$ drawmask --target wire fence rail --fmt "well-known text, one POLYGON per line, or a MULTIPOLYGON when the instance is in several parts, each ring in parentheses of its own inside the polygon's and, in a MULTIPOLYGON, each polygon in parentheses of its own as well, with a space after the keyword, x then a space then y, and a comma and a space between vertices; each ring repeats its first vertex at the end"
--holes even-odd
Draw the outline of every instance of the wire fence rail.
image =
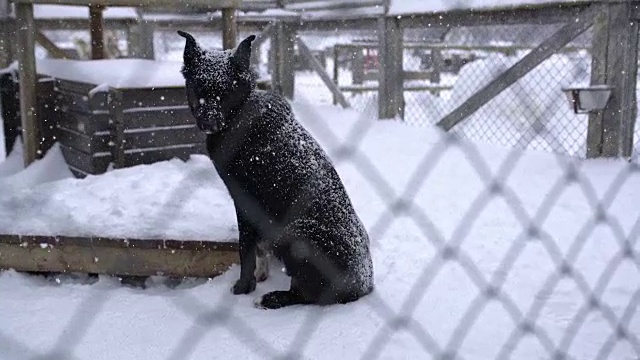
MULTIPOLYGON (((361 325, 347 323, 351 311, 363 314, 375 325, 367 339, 353 338, 356 356, 363 359, 402 358, 408 354, 386 352, 389 347, 398 352, 403 347, 393 343, 396 335, 405 333, 421 350, 422 357, 436 359, 521 358, 568 359, 631 359, 640 357, 640 288, 637 280, 640 273, 640 215, 635 207, 625 208, 625 196, 638 195, 627 188, 640 182, 640 168, 637 163, 620 161, 613 166, 600 169, 583 159, 586 146, 586 121, 571 113, 557 89, 560 83, 582 81, 590 75, 590 57, 580 43, 551 57, 525 81, 517 83, 482 108, 457 130, 433 137, 412 167, 399 168, 407 177, 400 187, 394 180, 395 173, 380 171, 379 160, 365 150, 367 142, 384 141, 375 128, 386 125, 376 121, 378 103, 375 95, 353 94, 349 99, 360 114, 349 129, 340 133, 317 105, 319 96, 326 103, 333 101, 329 92, 318 95, 310 86, 299 89, 293 106, 340 170, 354 172, 370 192, 371 203, 381 204, 378 214, 367 222, 374 259, 391 250, 389 235, 401 218, 431 250, 420 257, 408 257, 409 253, 390 253, 392 263, 421 259, 416 271, 406 275, 406 289, 396 295, 383 282, 399 279, 386 277, 393 267, 382 260, 376 261, 377 291, 351 305, 278 310, 286 315, 246 311, 251 305, 237 297, 201 298, 197 289, 228 287, 233 276, 222 276, 220 282, 195 283, 192 292, 179 289, 165 297, 168 309, 182 314, 190 326, 176 331, 178 337, 171 347, 166 359, 197 358, 211 331, 222 329, 233 346, 221 346, 227 351, 241 350, 248 357, 282 359, 325 358, 313 341, 327 331, 326 324, 340 322, 342 327, 361 325), (538 170, 525 149, 551 150, 553 161, 543 164, 557 168, 538 202, 533 206, 519 183, 513 181, 517 172, 533 175, 538 170), (488 232, 479 235, 475 230, 495 209, 496 200, 502 205, 499 218, 512 219, 513 234, 490 251, 495 260, 489 271, 475 252, 481 248, 468 245, 475 241, 491 243, 492 224, 484 224, 488 232), (447 166, 467 169, 468 183, 478 182, 478 193, 429 193, 444 159, 447 166), (440 303, 466 300, 449 320, 454 325, 445 332, 443 323, 425 321, 426 314, 440 311, 428 301, 438 292, 440 303), (463 202, 450 230, 424 200, 463 202), (286 340, 259 327, 295 312, 295 330, 272 327, 286 333, 286 340), (567 201, 576 201, 575 208, 583 208, 582 223, 566 224, 556 218, 566 213, 567 201), (468 345, 479 336, 493 352, 473 353, 481 347, 468 345), (512 285, 513 279, 537 278, 536 284, 512 285), (486 317, 492 307, 497 306, 505 318, 486 317), (480 142, 501 144, 502 151, 487 150, 480 142), (460 271, 460 278, 445 275, 453 266, 460 271), (603 171, 616 171, 607 175, 609 181, 599 181, 603 171), (503 337, 491 337, 501 325, 503 337), (537 249, 539 257, 530 258, 531 247, 537 249), (525 257, 529 263, 525 270, 519 265, 525 257), (557 230, 572 224, 573 232, 557 230), (455 283, 442 287, 442 279, 455 283)), ((522 48, 507 56, 494 48, 475 50, 477 39, 485 35, 489 41, 502 31, 533 46, 541 40, 531 28, 518 32, 509 26, 493 28, 460 28, 448 35, 457 46, 470 46, 474 59, 468 59, 453 78, 443 72, 439 81, 453 87, 439 92, 405 90, 407 124, 432 125, 445 113, 446 101, 470 93, 529 51, 522 48)), ((74 359, 87 333, 97 324, 104 327, 109 302, 117 290, 106 291, 94 283, 85 293, 48 351, 33 350, 31 345, 0 326, 0 347, 12 349, 15 358, 74 359)), ((433 47, 422 53, 406 49, 404 70, 419 71, 424 58, 453 57, 455 50, 443 50, 435 56, 433 47)), ((192 195, 182 191, 171 198, 178 213, 192 195)), ((135 293, 138 300, 154 297, 151 289, 135 293)), ((326 275, 336 271, 323 262, 316 266, 326 275)), ((160 324, 162 319, 119 319, 160 324)), ((233 353, 208 354, 208 357, 230 358, 233 353)), ((328 352, 333 343, 321 343, 328 352)))

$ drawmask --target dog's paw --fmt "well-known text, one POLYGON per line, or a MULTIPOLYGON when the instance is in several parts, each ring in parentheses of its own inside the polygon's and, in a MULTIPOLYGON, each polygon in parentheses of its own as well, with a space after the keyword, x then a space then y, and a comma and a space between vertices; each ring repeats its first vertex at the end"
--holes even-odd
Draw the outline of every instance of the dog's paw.
POLYGON ((241 294, 247 294, 255 290, 256 286, 256 282, 255 278, 253 278, 249 280, 239 279, 234 285, 231 289, 231 292, 236 295, 241 294))
POLYGON ((300 303, 293 298, 290 292, 286 291, 274 291, 264 294, 263 296, 259 297, 254 300, 254 307, 262 309, 276 309, 300 303))

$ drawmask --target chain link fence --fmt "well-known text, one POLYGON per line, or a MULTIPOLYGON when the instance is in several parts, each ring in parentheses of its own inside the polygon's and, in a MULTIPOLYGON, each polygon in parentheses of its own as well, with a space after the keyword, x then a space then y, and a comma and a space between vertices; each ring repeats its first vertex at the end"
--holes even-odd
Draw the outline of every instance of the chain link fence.
MULTIPOLYGON (((587 126, 587 116, 574 114, 561 89, 566 86, 589 83, 591 58, 589 52, 590 34, 584 34, 535 68, 528 74, 485 105, 456 129, 457 133, 470 140, 486 142, 503 146, 520 148, 524 144, 518 144, 519 137, 530 127, 532 119, 540 119, 546 129, 527 145, 527 149, 542 150, 579 157, 585 157, 587 126)), ((433 48, 415 52, 405 62, 405 70, 416 68, 417 63, 431 73, 436 82, 425 82, 424 85, 439 85, 444 91, 421 92, 405 91, 406 110, 405 119, 409 124, 432 125, 453 110, 490 81, 510 67, 557 30, 559 26, 541 26, 519 25, 515 26, 481 26, 464 27, 452 26, 441 44, 434 44, 433 48)))
MULTIPOLYGON (((640 258, 639 165, 621 161, 602 164, 583 161, 587 119, 572 113, 559 87, 589 79, 590 56, 582 41, 576 41, 494 99, 450 133, 442 134, 428 128, 481 86, 523 56, 554 29, 502 27, 452 28, 442 44, 416 43, 404 51, 404 69, 421 78, 405 82, 405 123, 417 126, 414 131, 401 124, 377 122, 376 92, 353 92, 347 97, 356 111, 333 109, 331 93, 303 63, 296 73, 295 113, 326 149, 350 191, 358 189, 367 196, 354 199, 370 234, 377 291, 353 304, 328 307, 303 306, 270 312, 253 310, 247 297, 222 296, 237 274, 236 269, 211 281, 186 284, 165 295, 153 287, 131 293, 95 285, 79 291, 68 278, 63 284, 82 300, 74 299, 75 312, 65 313, 55 340, 45 342, 18 335, 0 324, 0 346, 10 358, 66 359, 88 354, 101 357, 120 345, 97 334, 126 323, 135 329, 134 339, 141 342, 130 357, 163 355, 167 359, 239 357, 285 359, 343 357, 367 359, 388 358, 481 359, 636 359, 640 357, 640 258), (135 319, 117 315, 127 305, 137 313, 135 319), (434 61, 441 62, 439 79, 430 72, 434 61), (524 152, 520 149, 547 150, 552 154, 524 152), (180 318, 175 328, 162 320, 180 318), (483 142, 501 145, 488 148, 483 142)), ((181 61, 183 42, 174 41, 174 34, 157 32, 156 59, 181 61)), ((206 48, 221 48, 220 37, 211 32, 193 34, 206 48)), ((323 35, 300 34, 313 50, 323 51, 323 35)), ((179 212, 193 194, 181 193, 172 198, 171 211, 179 212)), ((345 64, 343 83, 354 75, 345 64)), ((325 68, 331 70, 333 61, 326 51, 325 68)), ((287 287, 286 277, 280 276, 274 284, 287 287)), ((268 66, 260 64, 260 75, 268 74, 268 66)), ((363 41, 357 34, 347 41, 363 41)), ((13 306, 32 307, 16 301, 13 306)), ((328 274, 334 269, 321 267, 328 274)))
MULTIPOLYGON (((559 28, 562 24, 538 26, 532 25, 447 27, 424 30, 406 28, 404 36, 403 66, 404 76, 404 123, 416 126, 430 126, 436 123, 495 77, 509 68, 559 28)), ((519 148, 518 139, 531 123, 522 123, 528 119, 543 118, 544 130, 526 148, 533 150, 541 150, 585 158, 588 120, 585 114, 574 114, 561 88, 569 86, 589 83, 591 67, 591 33, 587 32, 570 43, 523 78, 487 104, 469 119, 454 130, 462 136, 471 140, 519 148)), ((378 53, 377 37, 374 32, 364 33, 353 32, 346 35, 336 36, 314 33, 299 35, 317 51, 327 72, 331 74, 352 107, 362 111, 368 103, 377 99, 377 67, 378 53)), ((302 96, 313 97, 320 103, 332 102, 332 95, 318 75, 310 69, 296 72, 296 88, 302 96)))

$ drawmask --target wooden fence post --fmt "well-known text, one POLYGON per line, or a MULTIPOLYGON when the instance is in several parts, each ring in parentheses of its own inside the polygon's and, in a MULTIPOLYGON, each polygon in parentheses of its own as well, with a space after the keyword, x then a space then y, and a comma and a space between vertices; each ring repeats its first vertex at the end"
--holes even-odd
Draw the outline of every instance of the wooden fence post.
MULTIPOLYGON (((339 52, 340 47, 338 45, 334 45, 333 50, 332 48, 333 66, 333 81, 335 84, 339 84, 339 56, 340 50, 339 52)), ((336 96, 337 95, 332 95, 333 101, 333 105, 337 105, 338 104, 338 100, 336 96)))
POLYGON ((294 98, 294 84, 295 80, 294 65, 294 45, 296 36, 294 27, 290 24, 283 21, 278 21, 275 26, 272 41, 272 86, 275 91, 290 99, 294 98))
POLYGON ((352 83, 355 85, 362 85, 364 82, 364 78, 365 70, 364 68, 365 64, 363 51, 363 47, 356 47, 352 49, 352 83))
POLYGON ((390 119, 398 116, 403 117, 404 113, 403 82, 403 32, 396 17, 381 17, 379 20, 379 49, 378 53, 379 65, 379 90, 378 94, 379 110, 379 119, 390 119))
POLYGON ((627 2, 603 4, 596 21, 594 30, 591 84, 596 85, 604 84, 612 86, 612 92, 609 102, 604 110, 590 114, 587 141, 587 157, 619 157, 631 158, 633 150, 634 127, 637 111, 637 96, 636 92, 638 49, 638 22, 630 17, 633 4, 627 2))
POLYGON ((154 41, 154 23, 144 20, 144 16, 142 11, 138 10, 137 14, 138 18, 138 23, 128 29, 128 33, 129 37, 128 42, 129 47, 128 52, 128 57, 134 57, 152 60, 155 58, 154 41))
POLYGON ((99 5, 90 5, 89 7, 90 37, 91 35, 91 58, 95 60, 98 59, 105 59, 104 34, 104 22, 103 13, 104 7, 99 5))
POLYGON ((124 153, 125 145, 124 131, 123 104, 123 93, 117 90, 110 90, 108 96, 109 108, 109 124, 111 139, 110 144, 114 168, 125 168, 125 151, 124 153))
MULTIPOLYGON (((433 84, 440 84, 441 80, 441 74, 443 62, 443 58, 442 53, 440 49, 431 49, 431 61, 432 63, 430 77, 429 81, 433 84)), ((440 96, 440 91, 431 91, 431 93, 437 96, 440 96)))
POLYGON ((15 3, 17 35, 17 51, 19 67, 20 109, 24 151, 24 162, 26 167, 37 159, 38 142, 37 121, 37 87, 36 72, 35 49, 35 32, 36 28, 34 19, 33 4, 27 3, 15 3))
POLYGON ((223 45, 223 49, 232 49, 236 47, 238 31, 237 27, 236 16, 236 9, 232 8, 222 8, 222 29, 223 45))

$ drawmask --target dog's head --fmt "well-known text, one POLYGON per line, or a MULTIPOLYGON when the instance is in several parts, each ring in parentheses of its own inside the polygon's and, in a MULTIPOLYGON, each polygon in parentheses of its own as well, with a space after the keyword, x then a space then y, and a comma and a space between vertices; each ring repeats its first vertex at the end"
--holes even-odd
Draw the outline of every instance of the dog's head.
POLYGON ((239 44, 235 51, 210 51, 202 49, 191 35, 181 30, 177 33, 186 39, 184 53, 182 73, 186 82, 187 96, 190 108, 200 130, 210 134, 221 131, 229 124, 233 115, 244 103, 255 87, 256 74, 250 66, 251 48, 251 42, 255 39, 254 35, 249 36, 239 44))

